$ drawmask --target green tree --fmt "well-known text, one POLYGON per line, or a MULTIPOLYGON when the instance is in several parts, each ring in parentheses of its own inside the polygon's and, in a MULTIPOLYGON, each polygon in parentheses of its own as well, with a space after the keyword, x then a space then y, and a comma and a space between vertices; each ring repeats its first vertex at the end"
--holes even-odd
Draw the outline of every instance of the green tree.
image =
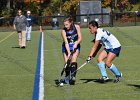
POLYGON ((78 7, 79 0, 69 0, 65 1, 65 2, 62 7, 62 9, 65 13, 73 15, 75 15, 78 7))
POLYGON ((101 4, 103 8, 110 7, 111 1, 112 0, 101 0, 102 3, 101 4))
POLYGON ((56 13, 59 12, 60 8, 60 0, 51 0, 51 1, 49 6, 52 11, 52 13, 56 13))
POLYGON ((33 13, 31 14, 36 14, 34 15, 39 14, 40 6, 38 3, 33 1, 32 3, 32 1, 29 3, 25 5, 28 5, 23 8, 23 10, 25 14, 27 10, 29 10, 33 13))

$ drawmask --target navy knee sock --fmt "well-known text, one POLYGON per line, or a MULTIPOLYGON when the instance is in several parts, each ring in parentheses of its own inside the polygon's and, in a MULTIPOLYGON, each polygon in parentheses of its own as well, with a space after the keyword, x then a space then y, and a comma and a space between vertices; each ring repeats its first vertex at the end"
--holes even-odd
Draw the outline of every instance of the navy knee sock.
POLYGON ((71 67, 71 77, 75 77, 76 75, 77 66, 77 62, 72 62, 71 67))

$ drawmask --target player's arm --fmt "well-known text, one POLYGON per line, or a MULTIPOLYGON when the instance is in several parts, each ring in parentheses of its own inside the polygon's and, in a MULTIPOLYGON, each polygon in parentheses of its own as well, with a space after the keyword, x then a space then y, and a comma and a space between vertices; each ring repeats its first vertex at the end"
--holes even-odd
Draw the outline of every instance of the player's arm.
POLYGON ((98 47, 100 43, 100 40, 96 40, 98 41, 94 41, 96 42, 94 43, 92 48, 91 49, 89 56, 90 57, 95 57, 92 55, 95 55, 97 51, 95 50, 98 50, 98 47))
POLYGON ((101 31, 102 33, 102 31, 99 30, 95 35, 95 39, 91 42, 94 42, 94 44, 92 48, 93 50, 94 48, 93 52, 91 49, 91 54, 93 54, 89 56, 94 57, 95 57, 100 49, 101 49, 102 45, 100 42, 102 35, 101 31))
MULTIPOLYGON (((102 44, 100 42, 95 52, 92 56, 92 57, 96 57, 97 53, 98 53, 102 46, 102 44)), ((95 39, 91 41, 91 42, 95 43, 95 39)))
POLYGON ((69 56, 71 52, 70 51, 68 41, 66 35, 66 33, 63 29, 61 32, 61 35, 65 44, 66 49, 68 53, 69 56))
POLYGON ((16 29, 15 23, 14 25, 13 23, 13 28, 16 29))
POLYGON ((79 25, 75 25, 76 29, 77 29, 78 39, 75 43, 77 45, 82 41, 82 37, 81 30, 79 25))
POLYGON ((100 40, 96 40, 98 41, 94 41, 96 42, 94 43, 92 48, 91 49, 90 53, 86 60, 88 63, 89 63, 93 56, 94 57, 95 57, 97 53, 98 47, 100 43, 100 40))
POLYGON ((16 29, 16 25, 15 27, 16 21, 16 16, 13 23, 13 28, 16 29))

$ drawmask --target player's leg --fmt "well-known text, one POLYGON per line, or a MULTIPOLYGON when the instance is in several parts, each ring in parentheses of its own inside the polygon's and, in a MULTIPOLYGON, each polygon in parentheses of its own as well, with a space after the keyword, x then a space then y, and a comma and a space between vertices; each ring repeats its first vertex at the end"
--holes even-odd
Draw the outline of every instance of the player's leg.
POLYGON ((26 46, 26 31, 22 31, 21 35, 22 37, 22 48, 25 48, 26 46))
MULTIPOLYGON (((68 65, 65 70, 65 76, 64 83, 69 84, 70 78, 70 67, 68 65)), ((68 55, 64 42, 62 45, 62 51, 65 64, 66 63, 68 59, 68 55)))
POLYGON ((28 27, 26 27, 26 35, 27 37, 26 38, 28 42, 28 27))
POLYGON ((106 51, 104 50, 100 52, 102 53, 99 54, 98 60, 97 58, 98 62, 98 66, 100 70, 102 77, 100 78, 101 82, 102 80, 103 82, 108 80, 109 79, 106 71, 106 68, 104 60, 107 56, 108 55, 106 51))
POLYGON ((19 46, 21 49, 22 45, 22 37, 21 32, 18 32, 18 38, 19 46))
POLYGON ((71 64, 70 69, 71 67, 71 84, 74 84, 75 82, 76 75, 77 65, 78 67, 77 63, 77 59, 79 54, 79 50, 77 49, 75 53, 73 55, 71 64))
POLYGON ((118 69, 117 68, 112 62, 116 57, 116 54, 115 54, 111 52, 109 52, 106 60, 106 66, 115 74, 116 78, 114 81, 114 82, 118 82, 120 77, 122 76, 122 75, 118 69))
POLYGON ((29 28, 28 26, 27 38, 28 41, 32 40, 31 39, 31 34, 32 26, 30 26, 29 28))
MULTIPOLYGON (((65 76, 64 83, 69 84, 70 78, 70 67, 68 67, 70 66, 66 67, 65 72, 65 76)), ((64 62, 66 63, 68 59, 68 57, 66 53, 63 53, 64 62)))
POLYGON ((30 35, 30 39, 31 41, 31 36, 32 26, 30 26, 30 30, 29 31, 30 35))

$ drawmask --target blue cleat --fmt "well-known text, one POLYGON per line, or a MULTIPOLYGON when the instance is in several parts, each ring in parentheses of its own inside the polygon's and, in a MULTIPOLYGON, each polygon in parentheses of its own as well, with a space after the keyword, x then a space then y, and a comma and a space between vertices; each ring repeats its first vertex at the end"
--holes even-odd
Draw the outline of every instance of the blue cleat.
POLYGON ((114 83, 116 83, 120 82, 120 78, 122 77, 122 73, 119 74, 121 75, 116 75, 116 78, 114 79, 114 83))

